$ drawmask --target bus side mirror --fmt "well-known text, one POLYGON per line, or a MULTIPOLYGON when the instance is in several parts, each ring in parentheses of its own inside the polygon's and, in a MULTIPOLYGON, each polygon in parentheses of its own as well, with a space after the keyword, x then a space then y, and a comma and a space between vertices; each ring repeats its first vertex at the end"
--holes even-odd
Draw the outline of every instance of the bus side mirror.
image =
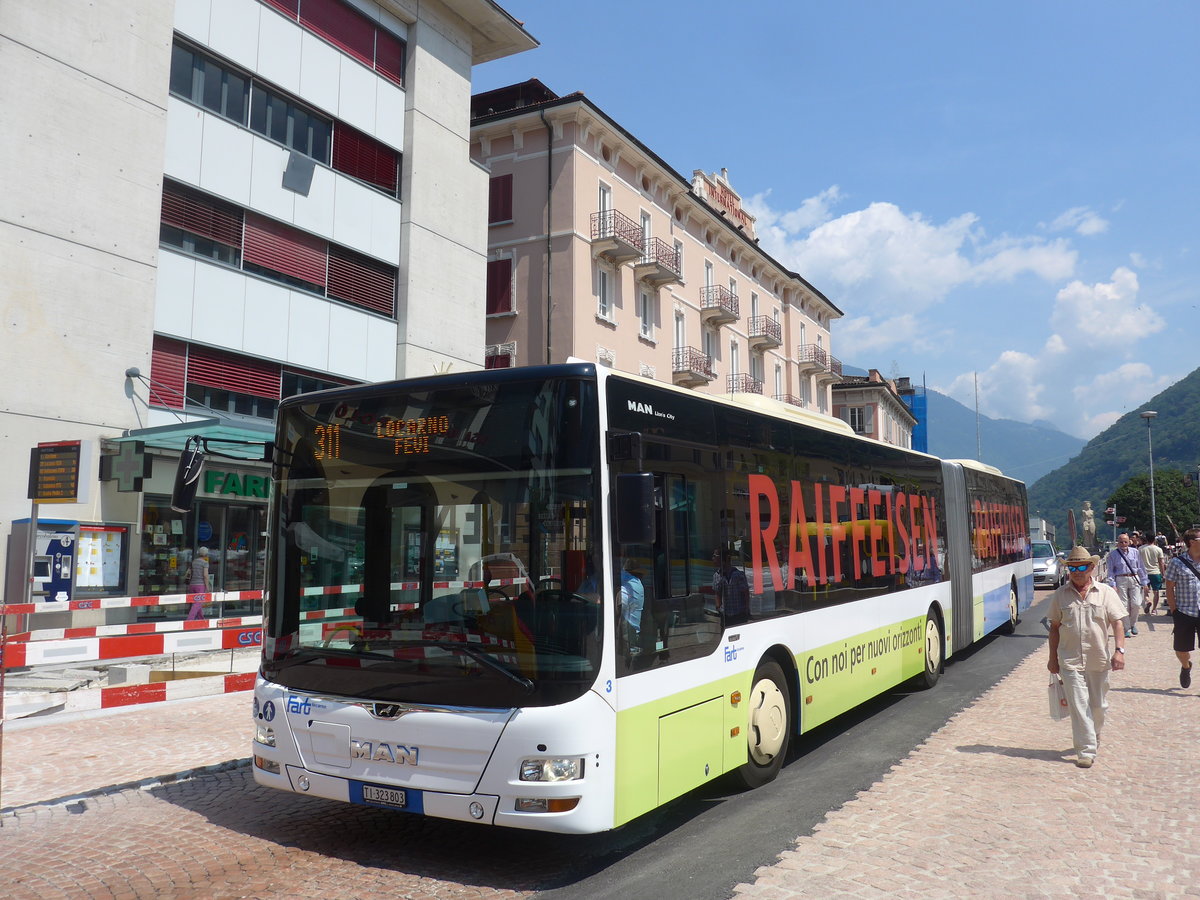
POLYGON ((654 538, 654 476, 650 473, 620 474, 616 477, 616 520, 617 542, 623 544, 651 544, 654 538))
POLYGON ((175 512, 185 513, 190 511, 197 492, 199 479, 203 468, 204 454, 201 441, 196 436, 188 439, 181 454, 174 483, 170 504, 175 512))

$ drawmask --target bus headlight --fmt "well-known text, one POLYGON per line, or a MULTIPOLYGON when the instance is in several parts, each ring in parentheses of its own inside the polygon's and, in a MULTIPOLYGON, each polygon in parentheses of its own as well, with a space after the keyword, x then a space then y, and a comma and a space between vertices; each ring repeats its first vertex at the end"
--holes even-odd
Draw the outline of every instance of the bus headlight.
POLYGON ((275 735, 272 727, 256 722, 255 727, 255 742, 270 747, 276 747, 275 735))
POLYGON ((520 780, 530 782, 558 782, 576 780, 583 778, 584 768, 583 758, 536 758, 523 760, 520 769, 520 780))

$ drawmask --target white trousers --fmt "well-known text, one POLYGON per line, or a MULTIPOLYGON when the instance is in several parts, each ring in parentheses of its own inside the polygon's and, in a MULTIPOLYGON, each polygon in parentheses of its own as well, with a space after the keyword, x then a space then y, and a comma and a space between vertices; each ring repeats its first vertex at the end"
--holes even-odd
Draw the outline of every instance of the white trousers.
POLYGON ((1095 758, 1107 707, 1108 670, 1090 671, 1073 670, 1062 666, 1060 671, 1070 712, 1074 747, 1080 758, 1095 758))
POLYGON ((1126 576, 1119 576, 1114 579, 1118 595, 1127 609, 1127 616, 1124 623, 1124 627, 1127 633, 1136 626, 1144 598, 1144 589, 1136 577, 1126 576))

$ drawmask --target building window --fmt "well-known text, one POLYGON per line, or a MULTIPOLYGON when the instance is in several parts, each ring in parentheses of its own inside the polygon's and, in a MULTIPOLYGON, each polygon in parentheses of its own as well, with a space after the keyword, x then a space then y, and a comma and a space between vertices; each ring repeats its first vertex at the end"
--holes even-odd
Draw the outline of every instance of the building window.
POLYGON ((170 90, 173 94, 251 130, 264 137, 395 197, 399 195, 400 154, 392 148, 344 123, 317 112, 273 87, 225 62, 177 41, 172 50, 170 90))
POLYGON ((512 312, 512 258, 490 260, 487 265, 486 306, 486 315, 494 315, 512 312))
POLYGON ((681 276, 684 271, 683 244, 681 241, 676 239, 674 242, 674 249, 679 272, 681 276))
POLYGON ((263 0, 266 4, 283 13, 306 29, 322 37, 392 82, 402 87, 406 45, 402 39, 353 10, 340 0, 263 0))
POLYGON ((676 312, 674 318, 674 348, 679 349, 686 346, 685 321, 684 313, 676 312))
POLYGON ((863 434, 865 429, 865 411, 863 407, 847 407, 846 410, 848 423, 854 432, 858 434, 863 434))
POLYGON ((653 323, 653 298, 649 291, 641 291, 639 302, 640 336, 647 339, 653 339, 654 332, 653 323))
POLYGON ((491 177, 489 184, 489 197, 488 224, 498 224, 511 222, 513 217, 513 174, 491 177))
POLYGON ((292 227, 245 210, 176 183, 164 181, 160 244, 221 262, 285 285, 354 304, 392 318, 395 314, 396 268, 292 227))
POLYGON ((781 365, 777 363, 774 368, 774 395, 778 397, 784 394, 783 387, 782 369, 781 365))
POLYGON ((613 276, 607 268, 598 265, 596 271, 597 303, 597 316, 608 321, 613 321, 613 276))

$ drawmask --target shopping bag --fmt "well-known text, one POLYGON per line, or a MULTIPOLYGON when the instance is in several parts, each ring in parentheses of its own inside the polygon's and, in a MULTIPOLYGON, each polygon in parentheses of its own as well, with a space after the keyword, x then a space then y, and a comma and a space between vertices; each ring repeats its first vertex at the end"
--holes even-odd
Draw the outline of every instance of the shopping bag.
POLYGON ((1065 718, 1069 715, 1069 709, 1066 698, 1064 684, 1060 676, 1051 673, 1048 686, 1048 710, 1051 718, 1057 720, 1065 718))

